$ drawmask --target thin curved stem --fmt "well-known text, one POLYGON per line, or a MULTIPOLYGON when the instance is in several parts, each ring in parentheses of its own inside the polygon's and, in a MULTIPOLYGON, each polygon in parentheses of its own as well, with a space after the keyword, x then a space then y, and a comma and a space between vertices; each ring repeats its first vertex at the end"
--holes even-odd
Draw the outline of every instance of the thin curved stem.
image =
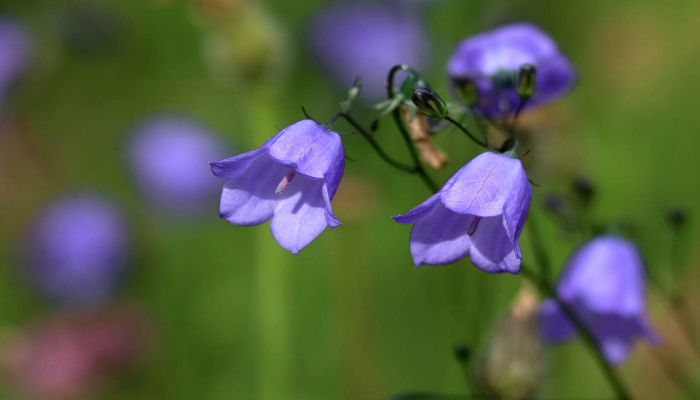
POLYGON ((487 145, 484 141, 480 140, 477 138, 471 133, 461 124, 457 121, 446 115, 445 119, 461 130, 464 133, 474 142, 478 145, 487 149, 489 149, 487 145))
MULTIPOLYGON (((410 136, 402 120, 398 107, 392 110, 392 116, 401 134, 408 149, 416 171, 415 173, 419 175, 428 188, 433 192, 437 192, 439 188, 426 172, 421 163, 416 149, 410 136)), ((404 64, 394 66, 390 71, 388 79, 388 85, 387 89, 388 93, 388 98, 393 99, 395 94, 393 82, 395 73, 401 70, 410 71, 410 67, 404 64)))
POLYGON ((414 167, 406 165, 393 159, 384 151, 376 140, 356 121, 348 113, 342 113, 338 115, 343 118, 359 132, 370 144, 380 157, 386 162, 395 168, 408 173, 417 173, 417 171, 414 167))

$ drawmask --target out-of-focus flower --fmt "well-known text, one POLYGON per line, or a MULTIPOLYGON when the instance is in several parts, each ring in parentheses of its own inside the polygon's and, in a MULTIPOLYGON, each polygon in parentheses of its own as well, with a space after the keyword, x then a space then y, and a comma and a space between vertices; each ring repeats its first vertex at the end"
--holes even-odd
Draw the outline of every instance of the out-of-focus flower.
POLYGON ((93 305, 109 299, 116 287, 118 279, 125 269, 127 264, 129 251, 129 239, 128 230, 122 213, 110 200, 93 195, 82 194, 67 196, 53 203, 39 214, 30 230, 25 246, 25 258, 29 268, 29 274, 36 287, 50 298, 66 306, 84 306, 93 305))
POLYGON ((407 64, 418 69, 426 65, 428 45, 422 26, 417 18, 411 13, 397 5, 386 4, 348 3, 339 3, 327 7, 317 14, 311 24, 310 45, 315 56, 342 87, 349 85, 358 74, 364 78, 363 93, 374 99, 384 96, 387 76, 391 67, 398 64, 407 64))
POLYGON ((537 296, 530 287, 524 287, 521 291, 512 308, 510 313, 499 321, 491 336, 488 346, 474 362, 474 385, 479 388, 479 392, 493 398, 512 399, 524 399, 535 398, 542 387, 546 364, 542 343, 539 334, 537 319, 537 296))
POLYGON ((32 399, 51 400, 64 400, 88 397, 95 392, 103 381, 133 367, 144 355, 147 347, 151 329, 147 321, 135 307, 120 307, 88 314, 70 315, 63 314, 39 321, 25 331, 18 332, 8 337, 0 346, 0 365, 15 383, 20 392, 32 399))
POLYGON ((15 81, 20 77, 27 67, 29 63, 31 55, 31 43, 29 37, 22 27, 18 24, 5 18, 0 18, 0 105, 3 102, 7 92, 15 81))
POLYGON ((478 94, 478 100, 474 106, 484 115, 498 117, 510 114, 516 111, 520 103, 520 98, 517 92, 517 75, 520 68, 527 63, 535 68, 536 73, 534 93, 524 106, 527 108, 542 105, 553 101, 570 91, 576 82, 576 73, 574 67, 550 37, 536 26, 528 23, 516 23, 468 38, 459 43, 448 63, 447 69, 449 77, 453 82, 472 81, 476 87, 478 94))
POLYGON ((477 268, 490 273, 508 272, 518 274, 522 257, 518 240, 528 213, 532 190, 520 160, 503 155, 487 152, 476 157, 453 175, 437 193, 404 215, 393 217, 397 222, 404 224, 415 224, 411 230, 410 249, 416 267, 424 264, 439 265, 454 263, 469 254, 471 260, 477 268))
MULTIPOLYGON (((645 299, 646 279, 644 275, 643 260, 636 246, 628 240, 613 236, 603 235, 593 239, 574 252, 567 264, 556 289, 558 296, 571 307, 576 314, 590 330, 610 363, 615 364, 623 362, 627 357, 636 338, 641 337, 653 342, 658 340, 648 324, 645 309, 645 299)), ((540 308, 540 317, 542 333, 545 340, 552 342, 567 341, 578 332, 565 313, 553 299, 544 301, 540 308)))
POLYGON ((138 126, 130 143, 129 154, 129 161, 136 180, 146 198, 154 207, 171 215, 190 216, 199 214, 215 201, 219 185, 218 180, 210 175, 207 162, 224 156, 225 150, 220 140, 199 124, 186 118, 174 116, 162 116, 150 119, 138 126))
POLYGON ((227 179, 221 198, 220 217, 235 225, 246 226, 262 224, 271 218, 270 228, 274 237, 282 247, 295 254, 310 243, 328 226, 333 228, 341 224, 332 211, 331 201, 336 192, 344 171, 344 149, 339 135, 326 129, 312 120, 302 120, 289 126, 274 136, 259 148, 230 158, 211 163, 212 173, 217 177, 227 179))
POLYGON ((272 14, 266 11, 262 2, 251 0, 196 0, 198 15, 203 28, 205 56, 213 70, 220 78, 227 79, 241 77, 245 80, 256 79, 266 75, 273 77, 280 74, 285 68, 290 56, 286 51, 285 36, 280 24, 274 19, 272 14))

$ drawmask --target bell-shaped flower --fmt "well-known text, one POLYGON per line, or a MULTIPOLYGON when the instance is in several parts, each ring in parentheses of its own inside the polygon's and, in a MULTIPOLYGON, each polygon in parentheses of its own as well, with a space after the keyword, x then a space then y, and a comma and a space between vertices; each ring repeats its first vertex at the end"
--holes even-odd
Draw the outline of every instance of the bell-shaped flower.
POLYGON ((224 157, 226 153, 222 141, 203 126, 184 117, 172 115, 164 115, 150 118, 138 125, 129 144, 128 153, 129 163, 134 177, 145 198, 154 208, 171 216, 186 217, 198 216, 203 210, 215 204, 221 182, 211 175, 206 163, 214 159, 224 157))
POLYGON ((530 184, 520 161, 505 155, 488 152, 477 156, 452 176, 438 192, 404 215, 393 217, 397 222, 404 224, 415 224, 411 230, 410 249, 416 267, 423 265, 443 265, 453 263, 469 255, 472 262, 477 268, 490 273, 518 273, 522 257, 518 240, 527 216, 532 194, 530 184))
POLYGON ((129 232, 121 210, 109 200, 95 195, 79 194, 67 196, 53 203, 38 215, 30 229, 23 250, 30 278, 38 289, 48 297, 66 306, 89 306, 109 300, 114 293, 120 278, 128 264, 130 244, 129 232))
POLYGON ((217 177, 227 179, 220 201, 220 217, 235 225, 245 226, 258 225, 271 219, 270 228, 273 236, 282 247, 295 254, 310 243, 328 226, 332 228, 341 224, 332 211, 331 203, 342 177, 344 166, 344 149, 339 135, 326 129, 312 120, 302 120, 285 128, 257 149, 229 158, 211 163, 212 173, 217 177))
MULTIPOLYGON (((645 294, 646 280, 644 272, 644 262, 636 246, 628 240, 614 236, 604 235, 592 239, 574 252, 567 263, 557 286, 556 291, 559 298, 566 303, 591 332, 610 364, 622 363, 627 357, 636 338, 644 338, 652 342, 658 340, 648 324, 645 309, 645 294)), ((540 307, 541 332, 545 340, 551 342, 560 342, 568 340, 575 336, 577 330, 560 306, 552 299, 547 299, 540 307)))
POLYGON ((475 108, 488 117, 498 117, 510 114, 516 111, 521 101, 517 91, 517 75, 521 67, 528 65, 535 68, 535 83, 534 92, 525 105, 526 108, 549 103, 569 92, 576 82, 576 71, 567 57, 562 53, 553 39, 533 24, 527 23, 516 23, 470 37, 460 42, 449 60, 447 67, 448 75, 453 85, 458 86, 463 82, 471 82, 476 87, 477 93, 475 108))

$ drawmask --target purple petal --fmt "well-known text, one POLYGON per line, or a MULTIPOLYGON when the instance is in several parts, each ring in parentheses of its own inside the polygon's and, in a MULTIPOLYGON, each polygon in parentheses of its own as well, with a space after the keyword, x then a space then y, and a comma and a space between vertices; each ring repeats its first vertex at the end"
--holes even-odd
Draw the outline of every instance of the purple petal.
POLYGON ((440 194, 438 193, 428 198, 426 201, 425 201, 414 208, 407 213, 402 215, 391 217, 397 222, 403 224, 411 224, 419 221, 431 214, 436 205, 440 202, 440 194))
MULTIPOLYGON (((467 234, 469 224, 474 217, 453 212, 439 202, 434 205, 431 213, 415 223, 411 231, 410 244, 411 253, 416 267, 424 264, 431 265, 443 265, 453 263, 465 257, 470 247, 470 238, 467 234)), ((428 203, 429 200, 422 204, 428 203)))
POLYGON ((479 223, 478 227, 471 238, 472 245, 469 252, 470 258, 473 264, 483 271, 490 273, 497 273, 508 272, 514 274, 519 272, 521 260, 516 256, 516 247, 518 246, 513 244, 507 234, 501 216, 483 218, 479 223))
POLYGON ((236 177, 244 171, 254 159, 265 152, 265 148, 259 148, 254 150, 215 162, 211 162, 210 164, 212 172, 216 177, 226 179, 232 179, 236 177))
POLYGON ((554 342, 559 342, 568 340, 577 334, 576 327, 572 324, 567 316, 554 299, 547 299, 540 304, 539 313, 539 322, 541 335, 545 341, 554 342))
POLYGON ((584 303, 586 307, 600 313, 615 313, 627 316, 642 315, 645 306, 643 261, 636 247, 632 242, 612 236, 600 236, 590 241, 575 251, 568 262, 557 289, 560 296, 569 301, 577 300, 584 303))
MULTIPOLYGON (((260 224, 271 218, 277 203, 280 199, 275 193, 275 189, 281 180, 289 170, 287 167, 276 163, 263 153, 254 159, 244 161, 247 167, 244 171, 238 171, 234 178, 226 182, 222 194, 220 208, 220 217, 236 225, 247 226, 260 224)), ((288 190, 292 189, 293 180, 288 190)))
POLYGON ((507 205, 509 210, 515 210, 526 211, 529 204, 529 183, 519 160, 495 153, 487 152, 478 156, 463 167, 454 175, 451 187, 445 186, 441 191, 442 201, 446 207, 457 213, 488 217, 502 215, 507 205), (512 200, 517 201, 516 205, 508 203, 512 200))
POLYGON ((326 220, 326 205, 322 190, 325 182, 318 180, 313 180, 300 175, 292 181, 287 189, 280 197, 270 224, 271 231, 280 246, 295 254, 312 242, 325 229, 328 224, 326 220))

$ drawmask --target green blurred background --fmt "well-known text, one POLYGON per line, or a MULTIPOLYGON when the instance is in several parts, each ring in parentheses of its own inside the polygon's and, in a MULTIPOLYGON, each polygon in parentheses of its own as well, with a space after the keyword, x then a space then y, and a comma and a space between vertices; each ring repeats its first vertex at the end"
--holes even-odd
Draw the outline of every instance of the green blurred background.
MULTIPOLYGON (((92 188, 115 197, 126 208, 137 245, 121 296, 139 304, 152 321, 155 335, 148 355, 136 369, 109 382, 94 398, 115 399, 377 399, 408 390, 465 393, 464 377, 451 352, 454 344, 483 345, 495 320, 507 310, 524 279, 519 276, 483 274, 466 260, 450 266, 413 268, 408 246, 409 227, 394 223, 389 217, 405 212, 430 195, 417 178, 387 168, 358 135, 343 137, 350 158, 333 208, 344 225, 324 233, 296 257, 277 246, 266 225, 239 228, 217 218, 216 203, 204 220, 183 222, 160 215, 143 204, 125 164, 126 141, 135 122, 154 112, 168 111, 190 116, 220 135, 237 153, 255 148, 282 127, 303 118, 301 106, 323 122, 333 114, 345 90, 329 79, 308 50, 308 19, 328 2, 313 0, 238 1, 238 7, 252 9, 245 18, 207 15, 194 0, 1 1, 0 10, 26 25, 37 50, 31 70, 7 102, 16 122, 0 139, 0 329, 8 331, 55 311, 22 280, 15 252, 26 226, 40 207, 69 190, 92 188), (102 6, 119 24, 119 33, 106 50, 82 54, 65 47, 59 32, 66 10, 86 4, 102 6), (229 40, 235 57, 212 61, 204 49, 213 34, 229 40)), ((596 222, 631 222, 653 275, 665 284, 670 256, 670 236, 663 216, 668 205, 687 206, 691 216, 700 214, 697 157, 700 99, 697 88, 700 77, 700 3, 694 0, 553 2, 540 0, 490 2, 447 0, 424 2, 422 12, 432 51, 425 74, 446 95, 445 63, 458 40, 507 21, 532 20, 555 38, 580 71, 580 82, 572 94, 551 106, 524 115, 532 152, 523 162, 536 183, 531 214, 545 233, 547 250, 558 269, 579 238, 560 234, 539 206, 546 193, 567 190, 571 178, 583 174, 595 182, 598 194, 593 214, 596 222)), ((591 358, 579 341, 548 350, 549 368, 544 398, 601 398, 611 393, 591 358)), ((649 355, 648 345, 640 343, 621 373, 639 398, 683 398, 649 355)), ((698 378, 698 362, 682 358, 686 351, 656 294, 650 293, 652 321, 665 339, 663 344, 685 372, 698 378)), ((460 133, 451 131, 436 138, 437 144, 448 152, 451 162, 445 170, 430 172, 440 183, 478 152, 460 133)), ((686 242, 689 292, 697 291, 699 245, 692 235, 686 242)), ((387 120, 377 135, 396 157, 408 159, 396 130, 387 120)), ((525 260, 533 265, 527 232, 521 238, 525 260)), ((12 382, 5 380, 0 391, 1 398, 14 398, 12 382)), ((358 118, 368 125, 372 113, 358 111, 358 118)), ((351 131, 340 122, 334 128, 351 131)))

